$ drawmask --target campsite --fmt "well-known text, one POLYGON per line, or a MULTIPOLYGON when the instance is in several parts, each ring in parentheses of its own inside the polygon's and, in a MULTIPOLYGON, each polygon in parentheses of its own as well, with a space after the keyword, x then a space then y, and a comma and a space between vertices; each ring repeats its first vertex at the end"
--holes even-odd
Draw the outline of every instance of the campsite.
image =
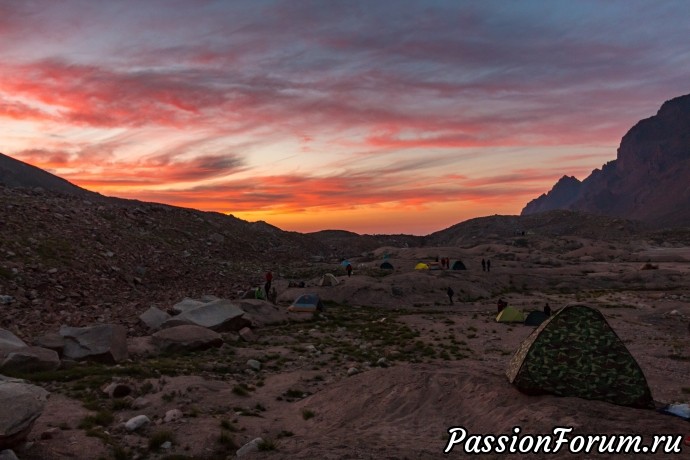
MULTIPOLYGON (((637 239, 577 237, 577 249, 571 237, 532 233, 526 239, 494 233, 470 244, 436 247, 383 247, 347 257, 354 270, 349 278, 340 260, 273 265, 277 304, 260 299, 229 299, 252 317, 251 331, 221 332, 222 345, 196 351, 159 352, 145 328, 128 337, 129 358, 114 367, 90 362, 28 377, 48 387, 52 393, 29 435, 29 443, 16 450, 22 459, 81 458, 84 448, 98 458, 234 458, 235 452, 261 437, 260 446, 242 458, 440 458, 448 440, 450 427, 464 427, 472 433, 510 434, 516 425, 525 433, 547 433, 557 426, 570 426, 578 433, 641 434, 648 443, 654 434, 690 435, 689 421, 657 411, 664 405, 687 403, 690 396, 690 348, 687 341, 690 316, 690 261, 683 235, 661 247, 642 234, 637 239), (610 366, 593 365, 581 372, 588 376, 614 372, 613 381, 638 383, 644 398, 634 403, 601 387, 583 391, 591 382, 587 379, 568 388, 542 378, 542 391, 526 391, 512 382, 532 364, 515 367, 517 352, 536 328, 551 327, 572 305, 597 312, 603 319, 591 329, 610 327, 611 340, 603 344, 608 351, 615 342, 624 362, 635 368, 635 378, 610 366), (520 316, 498 322, 496 304, 500 297, 520 316), (547 302, 555 313, 538 324, 524 323, 532 312, 541 312, 547 302), (466 270, 440 269, 435 262, 438 256, 462 262, 466 270), (151 423, 132 432, 125 427, 126 423, 145 413, 151 423), (492 258, 492 272, 481 271, 481 258, 492 258), (457 300, 450 306, 445 291, 451 285, 457 300), (127 388, 126 396, 113 394, 112 384, 127 388), (650 259, 659 269, 642 269, 650 259)), ((564 351, 571 358, 597 352, 586 326, 566 329, 572 349, 564 351)), ((210 301, 212 291, 203 299, 180 299, 178 310, 210 301)), ((602 453, 594 458, 619 458, 615 453, 602 453)), ((562 451, 556 458, 583 458, 562 451)), ((484 454, 480 458, 503 458, 498 454, 484 454)), ((463 458, 461 451, 453 451, 450 458, 463 458)), ((518 453, 514 458, 539 458, 518 453)), ((171 310, 172 305, 157 305, 162 310, 171 310)))

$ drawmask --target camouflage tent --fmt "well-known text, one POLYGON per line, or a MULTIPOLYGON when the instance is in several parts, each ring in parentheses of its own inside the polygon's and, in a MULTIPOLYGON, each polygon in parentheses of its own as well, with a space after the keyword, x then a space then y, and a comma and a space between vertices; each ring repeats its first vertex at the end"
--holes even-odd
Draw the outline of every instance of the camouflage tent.
POLYGON ((506 373, 509 380, 521 391, 528 394, 550 393, 555 395, 607 401, 616 404, 636 407, 653 408, 653 400, 643 372, 633 357, 599 311, 583 305, 568 305, 546 320, 524 340, 512 358, 506 373))

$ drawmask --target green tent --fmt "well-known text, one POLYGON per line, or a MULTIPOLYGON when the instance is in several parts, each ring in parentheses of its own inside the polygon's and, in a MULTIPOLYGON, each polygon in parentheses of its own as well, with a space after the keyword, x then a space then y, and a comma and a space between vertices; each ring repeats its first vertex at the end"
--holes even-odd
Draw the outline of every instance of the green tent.
POLYGON ((605 401, 620 405, 647 408, 654 408, 652 396, 641 368, 599 311, 583 305, 569 305, 560 310, 545 321, 524 340, 512 358, 506 373, 509 381, 526 394, 541 394, 545 393, 605 401))
POLYGON ((518 322, 522 323, 525 319, 523 312, 513 307, 506 307, 497 315, 496 320, 498 322, 518 322))

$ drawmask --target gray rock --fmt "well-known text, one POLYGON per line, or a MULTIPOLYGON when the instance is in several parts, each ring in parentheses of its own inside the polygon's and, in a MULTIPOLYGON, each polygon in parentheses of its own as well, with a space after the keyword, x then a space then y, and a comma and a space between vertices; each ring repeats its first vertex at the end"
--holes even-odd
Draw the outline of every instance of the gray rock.
POLYGON ((200 301, 204 303, 208 303, 213 301, 220 300, 220 298, 216 296, 207 294, 204 294, 200 299, 200 301))
POLYGON ((378 359, 376 364, 381 367, 388 367, 389 365, 389 364, 388 360, 384 357, 383 357, 379 359, 378 359))
POLYGON ((250 368, 256 371, 259 371, 261 368, 261 363, 258 361, 253 359, 249 359, 246 363, 250 368))
POLYGON ((167 423, 173 422, 179 420, 183 418, 183 414, 181 410, 177 409, 173 409, 168 411, 167 411, 164 418, 164 422, 167 423))
POLYGON ((286 308, 277 306, 269 302, 258 299, 241 299, 234 301, 245 313, 245 318, 250 321, 252 327, 261 327, 267 325, 285 323, 289 321, 289 314, 286 308))
POLYGON ((14 300, 15 299, 11 296, 7 295, 0 295, 0 305, 7 305, 13 302, 14 300))
POLYGON ((223 340, 219 334, 209 329, 200 326, 188 325, 183 325, 164 329, 153 334, 152 339, 153 344, 161 351, 187 351, 200 350, 222 346, 223 340))
POLYGON ((129 419, 125 424, 125 429, 131 432, 135 431, 144 426, 150 423, 150 419, 145 415, 138 415, 129 419))
POLYGON ((180 313, 196 308, 200 306, 204 305, 205 302, 203 302, 189 298, 184 298, 183 300, 172 306, 172 308, 175 312, 180 313))
POLYGON ((259 446, 263 441, 263 439, 259 437, 254 439, 246 444, 236 451, 236 456, 241 457, 252 452, 255 452, 259 450, 259 446))
POLYGON ((354 375, 360 372, 359 371, 357 368, 353 367, 352 367, 347 370, 347 375, 350 376, 354 375))
POLYGON ((41 387, 29 384, 22 380, 0 376, 0 421, 0 449, 7 449, 12 448, 24 441, 30 432, 36 419, 42 414, 49 393, 41 387))
POLYGON ((85 327, 75 327, 61 326, 59 333, 65 340, 65 344, 63 355, 66 358, 76 360, 90 360, 108 363, 116 363, 127 359, 128 355, 126 335, 126 327, 119 325, 106 324, 97 326, 85 327))
POLYGON ((161 327, 165 328, 183 325, 195 325, 205 327, 218 332, 233 330, 238 330, 250 323, 243 316, 245 312, 240 308, 228 300, 222 299, 203 304, 197 308, 191 309, 171 318, 163 323, 161 327))
POLYGON ((28 346, 28 345, 8 330, 0 329, 0 352, 8 352, 19 348, 23 348, 28 346))
POLYGON ((159 329, 162 324, 167 320, 171 318, 169 314, 157 308, 152 306, 138 317, 149 329, 154 330, 159 329))
POLYGON ((65 340, 60 334, 54 333, 49 333, 34 340, 34 344, 40 347, 50 349, 56 351, 60 356, 64 349, 65 344, 65 340))
POLYGON ((8 449, 0 451, 0 460, 19 460, 14 451, 10 449, 8 449))
POLYGON ((60 359, 58 353, 50 349, 38 347, 26 347, 11 351, 6 355, 5 359, 0 362, 0 370, 6 372, 24 372, 28 373, 33 372, 50 371, 58 369, 60 365, 60 359))
POLYGON ((242 339, 247 342, 253 342, 257 340, 256 336, 249 327, 245 327, 239 330, 239 334, 242 339))

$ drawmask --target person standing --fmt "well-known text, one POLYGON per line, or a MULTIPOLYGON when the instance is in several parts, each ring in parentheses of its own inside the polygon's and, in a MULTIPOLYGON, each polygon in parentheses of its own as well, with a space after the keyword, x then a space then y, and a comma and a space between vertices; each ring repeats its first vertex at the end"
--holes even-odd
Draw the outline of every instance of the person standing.
POLYGON ((490 272, 491 263, 490 259, 487 259, 486 262, 486 271, 489 272, 490 272))
POLYGON ((351 277, 352 271, 353 270, 352 265, 348 263, 346 267, 347 275, 349 277, 351 277))
POLYGON ((266 272, 265 277, 266 283, 265 281, 264 292, 265 292, 267 297, 270 291, 273 278, 273 274, 272 274, 271 270, 270 270, 266 272))
POLYGON ((548 317, 551 316, 551 308, 548 303, 546 303, 543 310, 544 314, 548 317))
POLYGON ((481 262, 482 267, 482 271, 486 271, 486 263, 485 259, 482 259, 481 262))
POLYGON ((446 291, 449 298, 450 304, 451 305, 453 305, 453 297, 454 293, 453 289, 449 286, 446 291))

